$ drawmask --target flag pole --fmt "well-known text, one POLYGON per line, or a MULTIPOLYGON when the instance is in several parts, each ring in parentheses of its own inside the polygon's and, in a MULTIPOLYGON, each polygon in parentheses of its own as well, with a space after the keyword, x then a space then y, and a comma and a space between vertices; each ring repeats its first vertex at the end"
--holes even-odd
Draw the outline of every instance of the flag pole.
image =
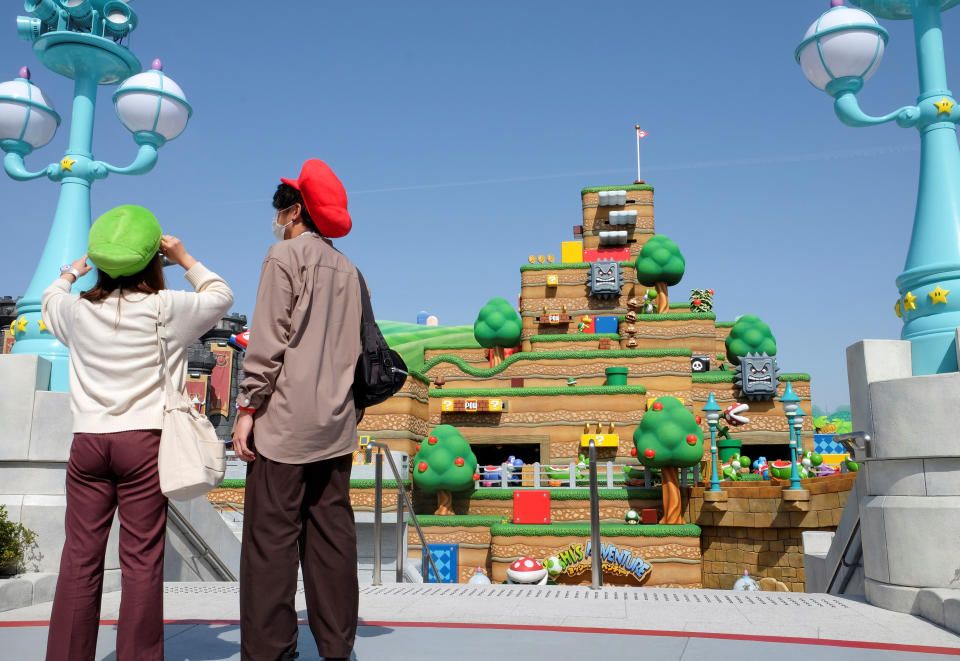
POLYGON ((637 182, 641 182, 640 167, 640 151, 639 147, 640 137, 639 133, 640 129, 640 125, 638 123, 635 127, 636 139, 636 145, 637 167, 637 182))

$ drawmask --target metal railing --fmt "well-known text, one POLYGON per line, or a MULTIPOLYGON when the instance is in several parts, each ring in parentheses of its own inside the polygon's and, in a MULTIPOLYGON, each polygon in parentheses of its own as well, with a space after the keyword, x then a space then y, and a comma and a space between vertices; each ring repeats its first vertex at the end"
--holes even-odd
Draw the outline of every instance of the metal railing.
POLYGON ((172 501, 168 501, 168 522, 184 535, 188 544, 200 552, 195 556, 200 560, 205 561, 213 573, 222 581, 236 582, 237 579, 228 566, 207 543, 203 537, 175 505, 172 501))
MULTIPOLYGON (((373 586, 382 585, 381 577, 382 551, 381 547, 382 533, 382 524, 383 456, 386 455, 396 482, 398 491, 396 520, 397 532, 396 582, 403 583, 403 568, 405 560, 403 556, 404 538, 403 514, 406 509, 419 537, 425 557, 438 582, 440 576, 425 538, 405 489, 402 476, 400 475, 388 446, 384 443, 371 440, 367 447, 368 463, 370 459, 371 448, 375 447, 382 450, 375 455, 375 494, 373 540, 374 547, 373 586)), ((424 584, 428 582, 428 563, 421 563, 421 572, 424 584)))
MULTIPOLYGON (((595 439, 590 438, 589 443, 589 474, 590 508, 591 550, 591 588, 596 589, 602 588, 602 564, 600 540, 599 495, 598 488, 595 439)), ((612 475, 608 466, 608 476, 612 475)))

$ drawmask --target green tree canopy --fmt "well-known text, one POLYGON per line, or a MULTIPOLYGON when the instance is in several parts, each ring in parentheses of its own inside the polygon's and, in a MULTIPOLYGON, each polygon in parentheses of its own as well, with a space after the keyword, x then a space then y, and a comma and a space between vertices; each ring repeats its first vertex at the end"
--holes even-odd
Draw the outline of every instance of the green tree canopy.
POLYGON ((734 365, 739 365, 740 358, 750 353, 761 354, 765 353, 770 356, 775 356, 777 351, 776 342, 774 335, 768 325, 755 315, 744 315, 737 320, 725 341, 728 360, 734 365))
POLYGON ((417 487, 426 493, 435 493, 441 490, 456 492, 472 489, 477 463, 476 458, 469 444, 455 427, 444 424, 436 427, 420 445, 413 464, 413 477, 417 487))
POLYGON ((651 237, 644 245, 636 259, 635 266, 639 282, 648 287, 661 283, 671 286, 678 284, 684 275, 685 267, 685 259, 676 244, 666 236, 657 234, 651 237))
POLYGON ((516 346, 520 342, 522 323, 520 317, 509 302, 503 298, 498 297, 492 299, 481 309, 474 325, 474 337, 481 346, 487 348, 516 346))
POLYGON ((677 467, 689 467, 698 464, 703 456, 703 432, 692 413, 686 409, 681 401, 673 397, 665 396, 657 399, 643 417, 633 436, 638 458, 643 465, 650 468, 677 467))

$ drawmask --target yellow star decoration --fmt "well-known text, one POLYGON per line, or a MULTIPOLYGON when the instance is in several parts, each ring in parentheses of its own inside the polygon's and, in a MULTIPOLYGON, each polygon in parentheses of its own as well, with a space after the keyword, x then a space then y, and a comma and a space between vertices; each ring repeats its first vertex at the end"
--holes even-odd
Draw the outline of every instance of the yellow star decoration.
POLYGON ((40 318, 37 323, 38 323, 39 329, 41 332, 46 331, 48 330, 46 326, 44 321, 40 318))
POLYGON ((9 327, 9 331, 12 335, 16 333, 17 323, 15 319, 10 325, 9 327))
POLYGON ((65 156, 60 163, 61 167, 61 171, 72 171, 72 167, 76 162, 76 160, 72 159, 68 156, 65 156))
POLYGON ((903 298, 903 311, 915 310, 916 306, 915 302, 917 297, 910 292, 907 292, 903 298))
POLYGON ((955 104, 944 96, 939 102, 935 102, 934 104, 937 108, 938 114, 951 114, 952 106, 955 104))
POLYGON ((895 311, 896 315, 898 318, 902 317, 901 308, 901 301, 898 299, 896 302, 895 307, 895 311))
POLYGON ((950 292, 950 290, 944 290, 938 285, 934 291, 927 294, 931 299, 931 304, 934 305, 940 303, 947 304, 947 296, 950 292))
POLYGON ((17 328, 21 333, 25 332, 28 324, 28 320, 25 316, 21 316, 17 322, 17 328))

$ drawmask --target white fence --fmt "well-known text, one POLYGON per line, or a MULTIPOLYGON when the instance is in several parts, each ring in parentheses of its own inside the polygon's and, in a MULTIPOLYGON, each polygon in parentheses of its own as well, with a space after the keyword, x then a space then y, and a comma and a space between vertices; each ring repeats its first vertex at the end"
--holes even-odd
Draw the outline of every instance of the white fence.
MULTIPOLYGON (((497 465, 477 465, 476 474, 480 476, 475 484, 476 488, 581 488, 589 485, 589 469, 586 465, 573 462, 563 465, 550 465, 537 463, 515 466, 508 463, 497 465)), ((608 461, 597 464, 597 477, 599 486, 609 488, 628 486, 637 487, 651 487, 660 485, 658 472, 642 466, 628 466, 608 461)), ((700 482, 700 469, 699 465, 686 469, 679 469, 680 486, 684 487, 700 482)))

